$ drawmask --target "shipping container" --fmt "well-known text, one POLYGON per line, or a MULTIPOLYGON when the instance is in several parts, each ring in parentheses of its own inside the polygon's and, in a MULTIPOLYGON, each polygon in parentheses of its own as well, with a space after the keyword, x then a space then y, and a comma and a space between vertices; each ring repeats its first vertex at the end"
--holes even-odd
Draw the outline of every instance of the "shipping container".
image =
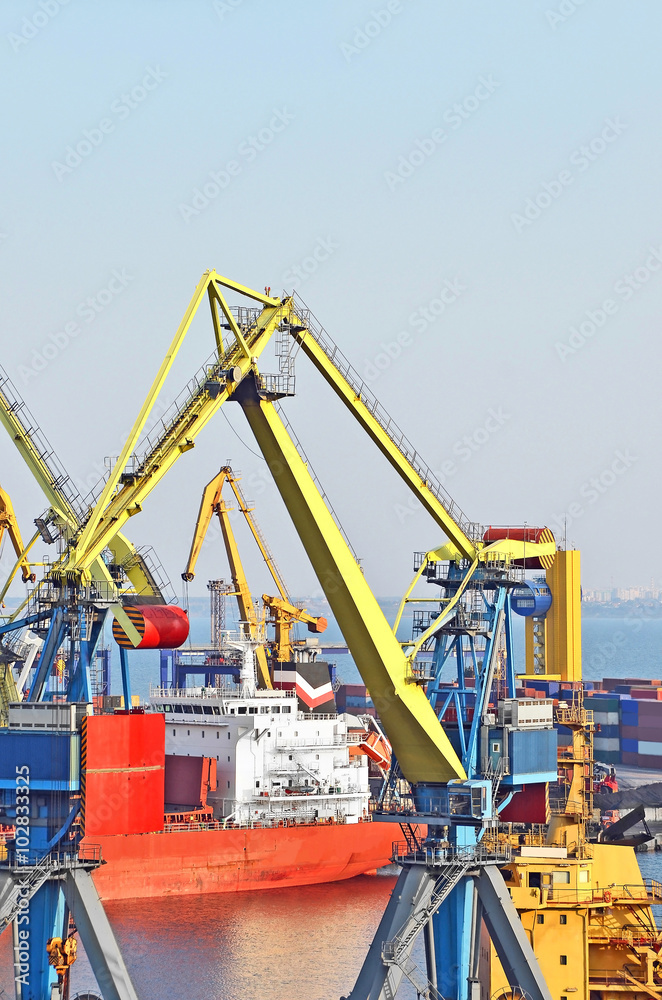
POLYGON ((29 769, 29 786, 32 791, 77 791, 79 787, 80 738, 78 733, 69 731, 57 732, 22 731, 0 727, 0 788, 16 790, 17 774, 26 774, 22 769, 26 764, 29 769))
POLYGON ((654 742, 659 741, 662 734, 662 729, 656 727, 630 726, 622 725, 620 732, 621 738, 654 742))
POLYGON ((619 738, 621 734, 620 727, 617 723, 616 725, 599 725, 596 730, 596 737, 605 738, 619 738))
MULTIPOLYGON (((620 720, 619 711, 611 711, 607 712, 603 711, 597 711, 594 709, 594 714, 593 718, 594 724, 602 726, 614 726, 618 727, 620 720)), ((591 704, 585 701, 585 708, 591 708, 591 704)))
POLYGON ((81 820, 86 837, 155 832, 164 828, 165 717, 161 713, 145 714, 125 714, 90 716, 84 718, 81 739, 81 820))
POLYGON ((594 753, 596 757, 603 752, 618 752, 626 748, 623 741, 618 738, 603 739, 595 736, 594 741, 594 753))
POLYGON ((633 687, 630 689, 630 693, 633 699, 642 700, 662 700, 662 689, 650 686, 652 687, 633 687))
POLYGON ((640 768, 652 770, 662 770, 662 756, 654 756, 639 754, 637 756, 637 764, 640 768))
POLYGON ((557 732, 553 729, 545 730, 516 730, 511 732, 508 749, 510 761, 510 776, 513 782, 517 784, 517 777, 532 774, 552 773, 556 776, 557 768, 557 732))
POLYGON ((637 739, 621 738, 621 749, 622 753, 632 753, 637 754, 639 751, 639 743, 637 739))
POLYGON ((621 751, 603 751, 600 755, 600 761, 605 764, 612 765, 622 764, 622 755, 621 751))

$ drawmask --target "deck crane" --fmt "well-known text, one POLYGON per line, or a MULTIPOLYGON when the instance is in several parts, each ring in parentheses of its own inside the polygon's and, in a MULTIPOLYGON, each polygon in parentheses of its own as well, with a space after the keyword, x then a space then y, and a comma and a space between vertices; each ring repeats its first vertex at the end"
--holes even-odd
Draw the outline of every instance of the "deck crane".
MULTIPOLYGON (((222 498, 223 487, 226 482, 230 485, 239 509, 244 516, 252 534, 279 592, 279 597, 262 595, 263 606, 269 621, 275 628, 274 642, 268 646, 273 661, 281 663, 292 660, 291 630, 295 622, 306 624, 310 632, 321 633, 326 629, 326 619, 312 615, 292 603, 273 556, 239 484, 239 478, 229 466, 224 466, 203 491, 200 507, 186 569, 181 578, 189 582, 194 578, 195 565, 214 513, 218 517, 230 566, 232 582, 239 607, 240 619, 247 624, 250 637, 256 639, 260 632, 260 625, 239 553, 230 518, 231 509, 222 498)), ((256 647, 256 659, 259 687, 272 688, 272 678, 264 644, 256 647)))

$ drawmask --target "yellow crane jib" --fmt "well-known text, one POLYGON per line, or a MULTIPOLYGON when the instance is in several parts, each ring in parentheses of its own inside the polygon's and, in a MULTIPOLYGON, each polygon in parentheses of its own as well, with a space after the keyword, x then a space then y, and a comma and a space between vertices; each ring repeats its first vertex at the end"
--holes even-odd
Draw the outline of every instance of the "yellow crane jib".
MULTIPOLYGON (((188 582, 194 579, 195 566, 212 518, 216 514, 220 524, 241 620, 245 622, 251 639, 257 640, 261 630, 261 626, 250 591, 229 517, 229 511, 222 498, 223 485, 232 473, 229 467, 225 467, 204 487, 186 569, 181 578, 188 582)), ((273 688, 264 644, 259 643, 255 650, 258 684, 263 689, 273 688)))
POLYGON ((18 560, 21 571, 23 582, 35 582, 36 576, 31 570, 27 557, 27 553, 23 543, 17 519, 9 496, 5 490, 0 487, 0 543, 6 532, 9 536, 18 560))
POLYGON ((411 782, 443 782, 456 778, 467 778, 462 765, 422 689, 407 682, 408 662, 379 605, 272 403, 260 396, 255 375, 243 379, 232 397, 240 403, 336 618, 342 626, 345 639, 371 695, 373 702, 391 742, 405 777, 411 782))
POLYGON ((68 565, 80 572, 87 570, 128 518, 140 510, 145 499, 181 455, 193 447, 197 437, 262 353, 275 331, 292 309, 288 301, 261 294, 220 276, 214 271, 208 271, 202 276, 130 433, 100 496, 76 541, 75 551, 70 554, 68 565), (205 375, 188 396, 156 442, 150 446, 134 469, 128 470, 130 457, 135 454, 145 425, 200 305, 205 300, 209 301, 216 338, 217 359, 207 369, 205 375), (241 327, 220 288, 232 290, 259 302, 262 308, 254 322, 241 327))
POLYGON ((275 626, 275 640, 273 647, 275 658, 278 662, 289 662, 292 658, 291 630, 295 623, 299 622, 306 625, 310 633, 321 634, 327 629, 327 619, 321 616, 316 617, 311 615, 304 609, 300 609, 287 601, 267 595, 262 595, 263 604, 269 616, 269 621, 275 626))

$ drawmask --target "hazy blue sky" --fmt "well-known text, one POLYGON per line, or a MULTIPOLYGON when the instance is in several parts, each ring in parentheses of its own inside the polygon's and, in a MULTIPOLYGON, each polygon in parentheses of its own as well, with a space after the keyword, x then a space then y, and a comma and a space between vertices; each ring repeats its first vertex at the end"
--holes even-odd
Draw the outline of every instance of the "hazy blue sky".
MULTIPOLYGON (((211 267, 248 285, 298 291, 472 519, 486 523, 546 523, 582 550, 585 586, 661 582, 659 329, 662 300, 661 8, 657 3, 596 0, 322 2, 247 0, 69 0, 9 0, 0 6, 3 159, 0 234, 3 318, 1 361, 80 486, 97 478, 104 456, 117 453, 202 272, 211 267)), ((411 551, 439 544, 439 532, 302 358, 296 396, 285 407, 379 594, 399 593, 411 576, 411 551)), ((238 408, 228 405, 128 526, 135 542, 154 545, 174 582, 180 580, 202 486, 228 458, 238 468, 294 594, 312 593, 318 587, 238 408)), ((27 536, 44 503, 8 439, 0 480, 14 498, 27 536)), ((170 400, 212 350, 213 332, 206 316, 196 325, 166 391, 170 400)), ((202 555, 194 590, 226 569, 216 540, 202 555)))

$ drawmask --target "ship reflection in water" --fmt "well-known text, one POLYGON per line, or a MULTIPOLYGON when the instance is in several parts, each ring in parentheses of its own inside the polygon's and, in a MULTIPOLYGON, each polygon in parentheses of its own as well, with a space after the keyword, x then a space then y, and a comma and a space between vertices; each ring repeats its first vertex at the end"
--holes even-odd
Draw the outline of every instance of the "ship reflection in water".
MULTIPOLYGON (((106 907, 140 1000, 226 1000, 249 1000, 257 996, 269 1000, 332 1000, 350 992, 396 880, 391 875, 360 876, 344 882, 252 892, 231 893, 108 902, 106 907)), ((0 940, 0 986, 13 998, 11 971, 11 932, 0 940)), ((81 948, 72 981, 72 993, 95 986, 95 981, 81 948)))

